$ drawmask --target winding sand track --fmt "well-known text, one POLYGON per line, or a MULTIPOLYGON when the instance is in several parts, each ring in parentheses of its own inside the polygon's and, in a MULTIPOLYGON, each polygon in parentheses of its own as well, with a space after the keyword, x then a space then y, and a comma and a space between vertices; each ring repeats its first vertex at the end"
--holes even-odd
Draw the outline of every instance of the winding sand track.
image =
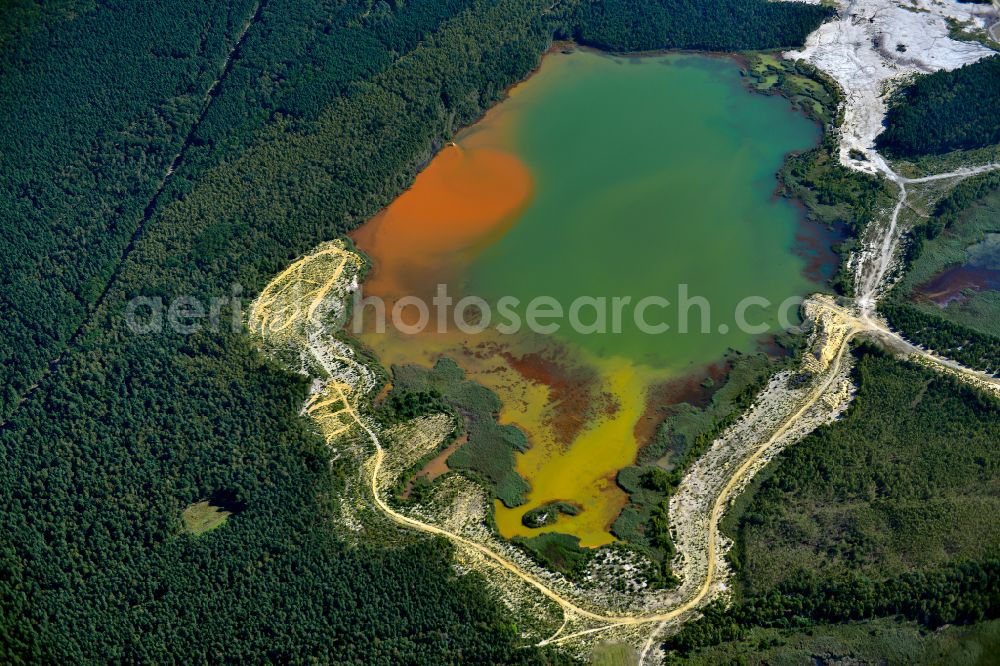
MULTIPOLYGON (((358 410, 366 392, 338 378, 339 368, 350 367, 357 377, 367 371, 360 362, 332 348, 327 334, 330 305, 349 291, 345 268, 360 265, 356 255, 340 245, 329 244, 286 268, 264 291, 250 310, 250 329, 267 341, 297 348, 312 357, 333 379, 326 382, 322 393, 305 405, 304 412, 314 416, 323 406, 337 407, 323 417, 347 417, 350 422, 326 431, 328 441, 343 434, 354 423, 374 447, 374 456, 370 459, 367 483, 375 507, 392 522, 403 527, 449 539, 464 548, 471 549, 530 586, 563 609, 564 622, 556 633, 539 644, 559 643, 616 627, 668 623, 698 609, 709 596, 718 573, 719 522, 734 494, 752 474, 759 460, 813 408, 820 402, 840 376, 850 341, 860 333, 873 333, 907 352, 921 357, 1000 393, 1000 380, 966 368, 911 345, 863 310, 838 305, 827 299, 814 299, 809 302, 818 312, 833 315, 844 329, 825 353, 831 360, 804 398, 733 470, 711 505, 706 537, 707 565, 702 580, 687 598, 670 608, 642 614, 622 614, 584 607, 501 552, 437 525, 398 512, 383 497, 381 481, 386 452, 374 427, 358 410), (596 623, 598 626, 563 634, 571 617, 596 623), (315 268, 319 262, 325 262, 320 271, 315 268)), ((644 652, 651 648, 653 642, 647 641, 644 652)))

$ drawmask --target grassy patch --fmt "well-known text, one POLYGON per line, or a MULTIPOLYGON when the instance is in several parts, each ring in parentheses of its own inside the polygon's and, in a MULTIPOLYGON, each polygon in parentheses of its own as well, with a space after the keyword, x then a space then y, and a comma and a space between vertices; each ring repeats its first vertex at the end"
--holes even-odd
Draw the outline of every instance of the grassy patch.
POLYGON ((186 532, 196 535, 200 535, 223 525, 233 512, 226 509, 210 500, 204 500, 187 506, 182 515, 183 525, 186 532))
POLYGON ((793 106, 826 127, 836 122, 840 96, 838 88, 831 79, 808 63, 783 59, 771 53, 755 53, 746 56, 746 67, 744 71, 748 85, 754 91, 767 94, 780 94, 788 98, 793 106))
POLYGON ((978 28, 973 24, 952 18, 946 18, 949 30, 949 37, 957 41, 966 41, 979 43, 991 49, 996 50, 1000 49, 1000 44, 991 38, 988 32, 978 28))
MULTIPOLYGON (((896 300, 909 302, 921 311, 965 326, 984 334, 1000 337, 1000 293, 994 291, 966 292, 962 298, 942 308, 930 301, 918 298, 918 288, 948 268, 967 262, 967 249, 983 241, 987 234, 1000 232, 1000 175, 988 174, 975 179, 983 185, 976 189, 986 194, 973 201, 963 201, 957 212, 938 209, 928 222, 915 230, 908 254, 908 271, 892 294, 896 300)), ((956 188, 975 188, 976 182, 970 180, 956 188)))
POLYGON ((604 643, 595 647, 591 654, 589 663, 593 666, 636 666, 639 662, 635 651, 630 645, 619 643, 604 643))

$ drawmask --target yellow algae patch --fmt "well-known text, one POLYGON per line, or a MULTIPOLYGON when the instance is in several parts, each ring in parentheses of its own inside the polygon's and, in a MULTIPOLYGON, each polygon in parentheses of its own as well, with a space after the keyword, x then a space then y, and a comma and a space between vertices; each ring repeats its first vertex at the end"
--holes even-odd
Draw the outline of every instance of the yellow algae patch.
POLYGON ((512 509, 496 504, 496 524, 504 537, 523 536, 528 537, 547 532, 561 532, 578 536, 583 547, 595 547, 612 542, 614 538, 608 531, 627 501, 627 495, 615 484, 616 472, 634 462, 638 446, 634 433, 635 427, 645 410, 648 381, 645 371, 622 359, 600 360, 598 365, 603 386, 616 402, 614 412, 596 415, 588 427, 567 447, 555 447, 539 441, 534 435, 545 429, 544 424, 527 422, 522 425, 535 445, 526 452, 517 456, 517 470, 532 485, 525 504, 512 509), (529 528, 522 525, 521 518, 527 511, 554 501, 565 501, 580 505, 583 511, 575 516, 561 516, 557 522, 540 528, 529 528))

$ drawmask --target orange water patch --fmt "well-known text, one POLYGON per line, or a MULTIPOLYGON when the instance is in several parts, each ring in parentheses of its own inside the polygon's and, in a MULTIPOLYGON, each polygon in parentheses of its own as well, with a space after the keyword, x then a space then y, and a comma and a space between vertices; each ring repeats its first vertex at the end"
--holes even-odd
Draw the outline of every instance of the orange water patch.
POLYGON ((375 259, 375 268, 365 283, 365 292, 388 298, 432 294, 436 283, 445 280, 466 264, 476 250, 505 229, 529 200, 532 189, 532 179, 528 168, 514 155, 494 148, 479 146, 465 148, 452 144, 442 150, 416 179, 412 187, 387 208, 352 234, 358 248, 375 259))
POLYGON ((422 477, 431 482, 451 470, 447 464, 447 459, 464 444, 469 440, 467 434, 464 434, 443 450, 436 456, 427 462, 421 470, 417 472, 414 476, 407 484, 401 496, 405 499, 409 497, 414 485, 415 480, 422 477))
POLYGON ((457 439, 437 456, 428 462, 420 472, 416 476, 421 476, 426 477, 428 481, 432 481, 450 470, 446 463, 448 457, 460 447, 467 442, 468 438, 467 434, 457 439))

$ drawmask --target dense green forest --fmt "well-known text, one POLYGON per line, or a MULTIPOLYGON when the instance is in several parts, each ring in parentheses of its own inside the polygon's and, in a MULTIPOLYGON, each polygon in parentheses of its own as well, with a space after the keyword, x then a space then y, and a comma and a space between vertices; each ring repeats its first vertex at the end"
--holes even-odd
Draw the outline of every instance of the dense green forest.
POLYGON ((692 666, 739 666, 743 664, 824 664, 836 663, 871 664, 896 663, 911 666, 988 666, 992 655, 1000 653, 1000 619, 967 625, 955 625, 932 630, 913 622, 890 618, 844 624, 797 628, 773 628, 751 627, 737 640, 700 650, 686 656, 682 663, 692 666))
POLYGON ((933 629, 952 624, 971 624, 1000 615, 1000 559, 949 565, 932 571, 904 574, 884 580, 875 580, 859 577, 845 581, 827 580, 784 585, 770 593, 739 602, 729 609, 717 602, 706 607, 703 617, 685 626, 684 630, 666 640, 665 649, 685 656, 696 649, 742 638, 754 627, 807 628, 820 635, 841 623, 854 622, 876 618, 900 617, 933 629))
POLYGON ((996 113, 1000 100, 1000 57, 994 56, 952 71, 942 71, 920 77, 897 93, 891 103, 886 119, 886 129, 877 139, 878 148, 893 156, 901 157, 944 153, 952 150, 976 148, 1000 143, 1000 117, 996 113))
POLYGON ((845 418, 808 436, 804 441, 786 450, 768 472, 739 518, 734 559, 744 574, 748 592, 764 592, 799 577, 888 576, 959 559, 1000 557, 1000 520, 990 520, 1000 502, 1000 454, 995 445, 1000 439, 1000 402, 944 375, 897 360, 864 346, 854 372, 860 390, 845 418))
POLYGON ((806 37, 821 21, 835 13, 831 8, 814 5, 769 2, 765 0, 716 0, 712 2, 697 0, 596 0, 577 2, 571 14, 570 35, 578 42, 613 51, 644 51, 661 49, 665 47, 721 51, 760 49, 775 49, 803 43, 806 37))
POLYGON ((727 516, 725 528, 736 540, 731 559, 737 572, 738 602, 729 612, 718 606, 667 643, 681 654, 701 646, 738 639, 752 627, 800 627, 899 615, 931 627, 1000 617, 1000 477, 996 476, 1000 465, 1000 402, 932 370, 896 360, 874 347, 864 346, 856 352, 855 378, 860 392, 842 420, 819 430, 780 454, 727 516))
POLYGON ((181 0, 175 3, 150 3, 141 14, 129 10, 131 2, 86 3, 68 0, 40 6, 3 3, 5 39, 0 50, 0 125, 7 129, 0 137, 0 209, 4 210, 1 228, 4 252, 0 254, 0 368, 0 423, 4 420, 20 394, 36 380, 41 369, 56 357, 101 293, 170 165, 203 107, 205 92, 223 69, 223 61, 253 7, 250 0, 181 0))

